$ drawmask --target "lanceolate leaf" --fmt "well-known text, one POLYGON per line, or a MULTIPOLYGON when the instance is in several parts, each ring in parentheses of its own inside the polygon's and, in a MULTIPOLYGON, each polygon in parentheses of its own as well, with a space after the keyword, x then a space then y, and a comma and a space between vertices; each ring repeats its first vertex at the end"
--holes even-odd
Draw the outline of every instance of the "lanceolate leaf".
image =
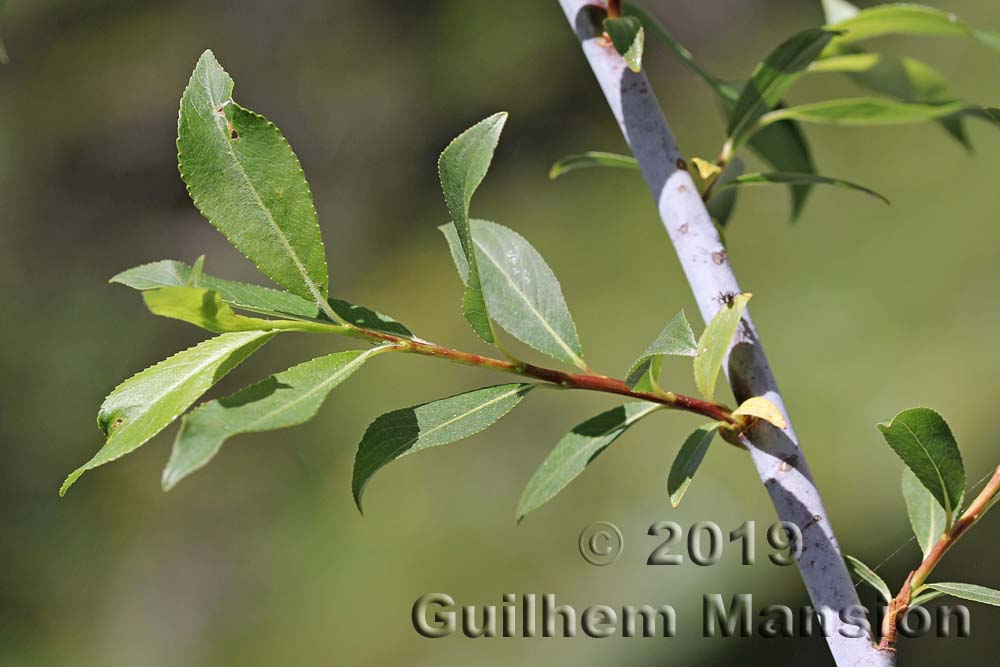
MULTIPOLYGON (((198 279, 198 286, 216 291, 224 302, 244 310, 273 315, 293 315, 299 317, 318 318, 319 312, 317 303, 293 294, 261 286, 220 279, 203 273, 198 279)), ((166 287, 184 287, 192 284, 192 267, 182 262, 174 260, 162 260, 128 269, 112 277, 110 281, 142 291, 166 287)))
POLYGON ((165 287, 144 292, 143 297, 147 307, 153 314, 174 319, 182 320, 216 333, 243 331, 266 331, 289 330, 318 333, 336 333, 344 328, 338 325, 307 321, 278 319, 268 320, 236 314, 229 305, 225 304, 217 292, 205 288, 189 287, 165 287))
POLYGON ((930 583, 926 584, 927 587, 948 595, 971 601, 978 602, 995 606, 1000 606, 1000 591, 972 584, 954 583, 930 583))
POLYGON ((352 487, 356 504, 360 511, 362 495, 368 482, 377 471, 389 462, 421 450, 454 442, 471 436, 487 428, 513 409, 534 385, 528 384, 507 384, 472 391, 436 401, 383 414, 370 424, 361 441, 355 460, 352 487))
POLYGON ((327 302, 336 315, 343 321, 355 326, 398 335, 411 338, 414 334, 405 326, 391 317, 366 307, 353 304, 346 301, 330 297, 327 302))
POLYGON ((964 466, 957 444, 947 423, 938 413, 926 408, 916 408, 900 412, 888 423, 878 424, 879 428, 887 442, 944 509, 949 524, 960 507, 966 481, 964 466))
MULTIPOLYGON (((630 388, 635 388, 645 375, 650 372, 653 359, 665 355, 688 356, 692 357, 697 355, 698 349, 694 336, 683 310, 675 316, 633 364, 626 375, 626 383, 630 388)), ((657 373, 652 379, 657 380, 657 373)))
POLYGON ((519 521, 526 515, 552 499, 573 480, 580 475, 589 464, 631 426, 644 417, 663 407, 659 405, 642 402, 626 404, 600 414, 580 424, 563 437, 530 479, 519 500, 516 513, 519 521))
POLYGON ((839 36, 829 47, 834 50, 846 44, 891 34, 902 35, 933 36, 961 36, 975 38, 987 46, 1000 50, 1000 45, 988 31, 977 30, 951 13, 931 7, 905 3, 895 3, 875 6, 861 11, 855 15, 827 27, 832 30, 843 31, 844 35, 839 36))
MULTIPOLYGON (((941 104, 957 101, 947 81, 941 74, 927 64, 913 58, 857 51, 818 60, 810 68, 810 72, 838 72, 846 74, 857 84, 875 92, 906 102, 941 104)), ((942 117, 937 121, 957 140, 968 148, 969 141, 960 115, 942 117)))
POLYGON ((821 29, 809 29, 799 33, 782 44, 757 66, 743 90, 732 111, 727 132, 736 144, 759 117, 776 106, 800 73, 806 69, 812 61, 816 59, 834 34, 821 29))
POLYGON ((346 380, 372 356, 391 350, 393 346, 382 346, 363 351, 338 352, 302 363, 227 397, 205 403, 184 417, 162 478, 163 490, 169 490, 185 477, 207 464, 218 452, 227 439, 239 434, 274 430, 298 425, 314 417, 331 390, 346 380))
MULTIPOLYGON (((707 83, 721 95, 727 94, 723 89, 727 84, 705 70, 696 62, 692 54, 652 15, 639 6, 627 1, 624 5, 624 13, 628 16, 634 16, 640 20, 645 31, 662 42, 676 54, 687 67, 707 83)), ((734 91, 732 96, 734 100, 738 94, 734 91)))
POLYGON ((846 73, 859 85, 903 101, 931 103, 951 102, 955 100, 944 77, 930 66, 914 58, 875 53, 856 52, 821 59, 811 63, 809 73, 846 73))
POLYGON ((507 113, 498 113, 484 120, 461 134, 444 150, 439 159, 438 170, 446 202, 467 265, 471 268, 465 281, 466 285, 463 301, 463 313, 475 332, 486 342, 495 342, 494 336, 482 290, 473 243, 473 234, 469 222, 469 214, 472 197, 486 175, 507 118, 507 113))
MULTIPOLYGON (((801 129, 794 123, 788 121, 770 126, 755 134, 749 141, 749 147, 774 168, 783 171, 810 173, 814 171, 810 150, 801 129)), ((739 89, 708 72, 697 63, 691 53, 652 15, 633 3, 625 3, 625 14, 635 16, 642 21, 645 31, 661 41, 674 51, 684 64, 716 91, 727 117, 731 115, 733 108, 740 96, 739 89)), ((798 218, 809 192, 809 185, 797 185, 790 188, 793 196, 793 219, 798 218)), ((712 212, 718 223, 725 226, 731 208, 722 210, 716 218, 716 210, 712 212)))
MULTIPOLYGON (((519 234, 503 226, 483 220, 472 220, 471 224, 484 297, 491 316, 497 323, 515 337, 549 356, 585 369, 586 365, 582 358, 582 350, 574 323, 566 305, 558 280, 539 253, 519 234)), ((454 223, 440 227, 448 242, 460 276, 467 285, 470 275, 454 223)))
POLYGON ((961 102, 955 102, 937 105, 901 102, 892 100, 876 98, 844 98, 812 103, 777 110, 769 113, 760 118, 758 127, 764 127, 778 121, 790 119, 806 122, 839 125, 874 126, 926 122, 968 110, 969 106, 961 102))
POLYGON ((727 183, 743 174, 745 164, 738 158, 733 158, 726 167, 718 181, 712 195, 706 203, 707 210, 719 227, 724 229, 728 223, 736 203, 737 190, 733 188, 723 188, 720 194, 720 189, 727 183))
POLYGON ((157 434, 174 420, 220 379, 276 334, 268 332, 255 331, 223 334, 177 354, 135 375, 118 386, 105 400, 98 413, 98 424, 108 439, 94 457, 67 477, 60 490, 60 496, 86 471, 114 460, 135 450, 157 434))
POLYGON ((743 402, 732 414, 735 416, 745 415, 755 417, 768 422, 778 428, 783 429, 787 429, 787 422, 779 409, 771 401, 764 397, 753 397, 743 402))
MULTIPOLYGON (((291 316, 329 322, 316 303, 290 293, 255 285, 226 280, 203 274, 198 278, 198 286, 216 291, 224 302, 239 309, 279 317, 291 316)), ((166 287, 179 287, 192 285, 193 268, 176 260, 163 260, 127 270, 113 277, 110 282, 118 283, 143 291, 166 287)), ((372 310, 330 297, 326 302, 340 319, 353 325, 408 337, 413 335, 408 328, 390 317, 372 310)))
POLYGON ((605 152, 591 151, 583 153, 567 156, 556 162, 551 168, 549 174, 550 179, 555 179, 565 174, 582 169, 602 167, 624 169, 639 171, 639 163, 634 157, 605 152))
MULTIPOLYGON (((772 124, 753 134, 748 141, 748 147, 774 168, 782 172, 801 173, 815 173, 816 170, 808 143, 800 126, 791 120, 772 124)), ((797 220, 801 214, 811 188, 809 185, 793 185, 790 187, 792 198, 792 220, 797 220)))
POLYGON ((925 558, 946 529, 947 519, 944 511, 941 505, 916 477, 908 467, 903 470, 901 487, 913 533, 925 558))
MULTIPOLYGON (((852 51, 852 52, 815 61, 810 67, 810 72, 843 72, 857 84, 875 92, 906 102, 920 102, 937 104, 951 102, 956 100, 945 78, 930 66, 916 59, 891 55, 852 51)), ((961 114, 939 118, 937 122, 958 141, 968 148, 970 144, 961 114)))
POLYGON ((926 603, 941 597, 945 595, 945 594, 939 591, 932 591, 926 591, 916 596, 911 599, 909 607, 912 608, 926 604, 926 603))
POLYGON ((714 400, 715 388, 718 375, 730 344, 736 332, 751 295, 743 294, 733 297, 722 307, 707 326, 698 342, 698 354, 694 361, 694 371, 696 384, 704 397, 708 400, 714 400))
POLYGON ((327 273, 324 247, 310 191, 298 160, 278 128, 261 116, 238 105, 232 99, 234 83, 209 50, 199 60, 181 100, 178 130, 178 152, 181 175, 197 207, 229 240, 275 282, 298 296, 321 303, 327 298, 327 273))
POLYGON ((687 438, 675 458, 668 475, 668 491, 672 506, 676 508, 680 506, 681 501, 703 460, 718 428, 719 423, 710 423, 699 428, 687 438))
POLYGON ((861 561, 849 555, 845 555, 844 557, 849 570, 853 576, 867 583, 880 593, 885 602, 890 602, 893 597, 891 591, 886 583, 881 577, 865 564, 861 561))
POLYGON ((793 185, 806 184, 812 184, 829 185, 853 190, 865 193, 882 201, 887 204, 891 203, 887 198, 875 191, 855 183, 846 180, 805 173, 773 172, 769 173, 753 173, 743 174, 721 184, 714 190, 716 194, 730 189, 748 186, 775 184, 789 184, 793 185))
POLYGON ((624 59, 629 68, 635 72, 641 71, 645 36, 643 26, 640 20, 633 16, 624 16, 626 17, 604 19, 604 28, 611 40, 616 50, 624 59))

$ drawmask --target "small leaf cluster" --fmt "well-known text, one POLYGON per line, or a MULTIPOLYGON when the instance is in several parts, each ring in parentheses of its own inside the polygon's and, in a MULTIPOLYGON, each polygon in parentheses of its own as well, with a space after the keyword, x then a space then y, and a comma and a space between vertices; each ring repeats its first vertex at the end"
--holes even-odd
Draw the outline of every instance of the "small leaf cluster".
MULTIPOLYGON (((972 117, 1000 125, 1000 109, 960 100, 951 91, 946 78, 931 66, 913 57, 873 52, 862 47, 860 43, 887 35, 966 37, 1000 52, 1000 34, 975 28, 950 13, 935 8, 907 3, 884 4, 861 10, 844 0, 823 0, 827 25, 804 30, 786 39, 752 70, 745 82, 725 82, 700 66, 691 53, 651 14, 634 3, 624 3, 623 17, 605 19, 604 26, 609 46, 618 51, 632 70, 639 72, 646 34, 664 44, 697 76, 714 91, 726 120, 723 144, 715 160, 693 157, 688 168, 721 233, 732 215, 738 190, 748 186, 787 185, 792 193, 792 220, 799 219, 812 186, 825 185, 857 191, 890 203, 881 193, 848 180, 818 174, 802 123, 847 126, 877 126, 935 121, 955 140, 972 150, 965 122, 972 117), (783 99, 803 77, 832 73, 843 75, 872 96, 830 99, 789 106, 783 99), (744 163, 737 155, 744 146, 775 171, 744 173, 744 163)), ((633 157, 600 151, 589 151, 562 158, 550 170, 551 179, 582 168, 605 167, 639 170, 640 166, 633 157)))
POLYGON ((853 556, 846 556, 847 564, 856 577, 873 587, 890 607, 889 627, 893 625, 896 617, 910 607, 918 606, 944 595, 950 595, 966 600, 1000 606, 1000 591, 973 584, 926 581, 947 552, 964 535, 1000 500, 1000 467, 977 497, 966 504, 967 482, 965 469, 958 445, 947 422, 935 411, 925 408, 903 410, 890 421, 877 425, 886 442, 905 464, 901 487, 913 533, 923 555, 923 561, 910 575, 897 595, 893 595, 888 584, 871 568, 853 556))
POLYGON ((506 358, 493 358, 440 346, 418 337, 395 318, 332 296, 318 217, 301 165, 277 126, 233 100, 234 82, 209 50, 200 57, 180 102, 177 146, 180 174, 197 209, 280 289, 236 282, 205 274, 203 256, 192 265, 166 259, 126 270, 111 280, 139 291, 149 312, 219 334, 127 379, 105 399, 97 418, 107 441, 93 457, 67 477, 62 494, 84 473, 136 450, 177 419, 181 421, 161 483, 166 490, 207 464, 230 438, 242 434, 288 428, 313 419, 330 393, 371 359, 392 352, 412 353, 519 375, 516 382, 487 387, 387 413, 374 420, 359 441, 351 488, 358 508, 372 475, 390 462, 416 452, 466 439, 499 421, 539 385, 600 391, 633 399, 577 426, 554 447, 527 485, 516 510, 519 518, 550 500, 623 433, 640 420, 662 409, 684 410, 712 418, 682 446, 666 482, 672 503, 679 504, 716 432, 738 446, 741 434, 763 420, 784 429, 784 415, 765 397, 753 397, 734 411, 715 401, 718 376, 751 295, 732 295, 697 340, 683 312, 674 316, 619 380, 595 373, 586 362, 580 338, 557 277, 539 252, 514 230, 470 215, 474 196, 487 175, 508 116, 495 113, 459 135, 443 150, 437 166, 450 222, 440 227, 463 285, 462 312, 473 331, 506 358), (279 334, 332 334, 364 340, 363 349, 332 353, 300 363, 229 395, 194 405, 226 374, 279 334), (660 382, 664 357, 691 357, 700 399, 665 391, 660 382), (514 356, 502 333, 573 369, 568 371, 535 366, 514 356))

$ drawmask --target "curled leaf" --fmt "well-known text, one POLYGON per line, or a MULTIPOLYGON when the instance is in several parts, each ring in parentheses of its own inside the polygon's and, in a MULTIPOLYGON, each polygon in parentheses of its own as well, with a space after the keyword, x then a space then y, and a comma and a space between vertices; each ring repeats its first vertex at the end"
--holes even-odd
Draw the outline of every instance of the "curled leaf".
POLYGON ((618 18, 609 18, 604 20, 604 28, 616 50, 624 59, 629 68, 635 72, 641 71, 644 48, 645 35, 642 23, 639 19, 633 16, 626 16, 618 18))
POLYGON ((788 426, 786 419, 779 409, 769 399, 759 396, 745 400, 732 414, 735 416, 745 415, 755 417, 764 420, 780 429, 786 429, 788 426))
POLYGON ((633 157, 613 153, 596 151, 589 151, 584 153, 567 156, 557 161, 550 169, 549 178, 554 179, 571 172, 583 169, 603 167, 639 171, 638 161, 633 157))

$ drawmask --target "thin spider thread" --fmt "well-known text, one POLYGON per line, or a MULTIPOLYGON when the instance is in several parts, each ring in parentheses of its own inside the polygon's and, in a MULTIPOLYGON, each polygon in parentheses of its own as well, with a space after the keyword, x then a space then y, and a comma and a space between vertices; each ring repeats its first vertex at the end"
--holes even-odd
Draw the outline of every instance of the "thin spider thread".
MULTIPOLYGON (((905 541, 889 555, 882 560, 879 564, 872 568, 872 572, 876 572, 890 561, 912 542, 917 538, 913 536, 905 541)), ((995 472, 991 470, 971 488, 973 492, 978 491, 995 472)), ((860 578, 853 584, 856 589, 864 580, 860 578)))

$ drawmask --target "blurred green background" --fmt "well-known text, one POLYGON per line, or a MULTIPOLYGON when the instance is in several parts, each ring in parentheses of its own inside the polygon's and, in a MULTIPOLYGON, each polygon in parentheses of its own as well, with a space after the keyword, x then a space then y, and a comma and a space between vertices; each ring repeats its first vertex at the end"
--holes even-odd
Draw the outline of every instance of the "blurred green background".
MULTIPOLYGON (((119 270, 153 260, 207 255, 207 271, 226 278, 263 280, 194 209, 177 174, 174 143, 178 99, 201 50, 211 47, 237 81, 236 98, 282 126, 310 178, 327 244, 333 294, 394 314, 424 338, 483 351, 459 313, 460 285, 437 227, 445 217, 434 168, 437 153, 457 132, 500 108, 512 114, 493 169, 473 209, 526 235, 558 273, 592 365, 619 375, 677 309, 697 312, 641 178, 625 172, 582 173, 549 183, 545 172, 556 157, 582 149, 624 150, 623 142, 556 2, 220 1, 12 0, 0 24, 12 63, 0 69, 0 272, 4 287, 0 356, 1 505, 5 522, 0 551, 0 665, 494 665, 827 664, 823 640, 702 639, 699 610, 703 593, 754 593, 756 605, 806 603, 798 572, 769 564, 740 567, 735 547, 715 567, 649 567, 644 561, 658 541, 645 533, 652 522, 716 520, 726 531, 756 519, 760 538, 774 513, 746 457, 726 446, 713 449, 680 511, 669 508, 665 473, 683 437, 700 422, 691 416, 663 413, 634 429, 553 502, 515 527, 513 510, 521 488, 551 446, 574 424, 617 403, 606 396, 541 392, 530 396, 515 414, 472 440, 403 460, 380 473, 369 488, 364 519, 354 509, 348 483, 355 447, 368 422, 382 412, 503 380, 500 376, 419 358, 379 358, 333 394, 318 419, 298 429, 235 439, 208 468, 165 495, 158 486, 173 428, 135 454, 86 476, 61 500, 59 482, 102 443, 93 419, 101 399, 123 378, 205 337, 199 329, 149 316, 135 293, 105 281, 119 270), (412 601, 427 592, 447 592, 461 604, 499 604, 502 593, 550 593, 575 606, 669 603, 681 614, 675 639, 422 639, 409 624, 412 601), (576 552, 580 528, 602 518, 623 527, 626 553, 610 568, 590 567, 576 552)), ((873 426, 907 406, 932 405, 951 421, 973 482, 997 465, 996 398, 1000 223, 997 202, 1000 132, 973 122, 974 155, 933 127, 807 130, 823 173, 860 181, 889 195, 894 207, 841 191, 816 191, 800 223, 791 226, 784 189, 747 191, 731 224, 730 251, 811 464, 845 550, 876 564, 910 537, 898 486, 901 466, 873 426)), ((819 2, 767 0, 647 1, 647 5, 716 73, 737 80, 787 34, 821 22, 819 2)), ((663 49, 651 44, 646 66, 687 155, 715 155, 724 130, 710 92, 663 49)), ((1000 103, 1000 56, 968 41, 889 39, 879 46, 920 56, 947 73, 962 97, 1000 103)), ((974 606, 970 639, 903 641, 904 664, 974 663, 995 656, 1000 610, 974 606)), ((969 536, 941 568, 939 578, 999 586, 1000 519, 969 536)), ((212 393, 228 392, 345 342, 292 335, 265 348, 212 393)), ((976 26, 1000 29, 1000 4, 990 0, 938 0, 976 26)), ((841 78, 815 77, 794 88, 792 102, 854 92, 841 78)), ((881 570, 895 588, 919 557, 912 542, 881 570)), ((673 389, 693 391, 688 365, 668 363, 663 380, 673 389)))

